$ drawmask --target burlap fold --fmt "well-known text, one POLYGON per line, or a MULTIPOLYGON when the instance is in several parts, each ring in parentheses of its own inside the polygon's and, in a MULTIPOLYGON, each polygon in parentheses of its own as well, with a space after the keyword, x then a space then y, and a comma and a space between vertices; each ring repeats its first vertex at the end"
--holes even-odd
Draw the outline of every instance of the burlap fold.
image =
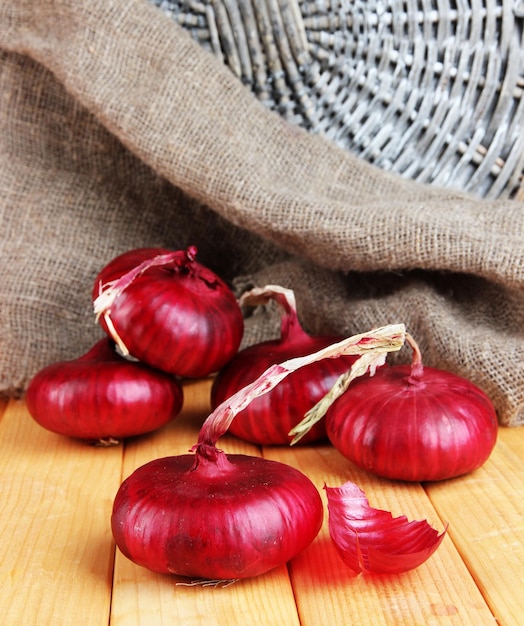
MULTIPOLYGON (((80 354, 101 334, 92 315, 90 295, 93 278, 104 263, 129 248, 147 245, 178 247, 197 244, 200 259, 241 289, 250 284, 278 283, 296 290, 301 319, 311 332, 361 332, 373 326, 402 321, 421 344, 426 364, 453 370, 475 381, 493 398, 502 424, 524 423, 523 321, 524 317, 523 206, 516 200, 483 200, 462 192, 421 184, 383 172, 319 136, 309 134, 263 106, 226 67, 147 1, 5 1, 0 7, 0 251, 3 267, 0 294, 0 392, 11 395, 21 393, 30 377, 47 363, 80 354)), ((276 327, 272 310, 252 314, 247 320, 245 345, 270 335, 276 327)))

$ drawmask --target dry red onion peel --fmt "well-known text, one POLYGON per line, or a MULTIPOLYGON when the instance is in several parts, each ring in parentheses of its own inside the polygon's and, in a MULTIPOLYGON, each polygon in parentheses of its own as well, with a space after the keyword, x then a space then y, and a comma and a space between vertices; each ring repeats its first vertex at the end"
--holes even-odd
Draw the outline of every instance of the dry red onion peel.
POLYGON ((336 357, 341 354, 374 354, 377 359, 385 352, 400 349, 404 341, 404 325, 394 325, 353 337, 308 356, 294 359, 269 368, 261 377, 215 409, 204 422, 192 454, 157 459, 139 468, 123 482, 115 498, 111 523, 116 545, 129 559, 154 571, 210 580, 229 580, 259 575, 289 561, 311 543, 322 526, 323 508, 319 492, 309 478, 291 466, 262 458, 235 454, 226 454, 215 446, 218 438, 226 432, 235 415, 255 397, 269 391, 291 372, 316 359, 336 357))
POLYGON ((393 517, 390 512, 371 507, 363 491, 354 483, 348 482, 337 488, 324 486, 328 500, 329 522, 330 535, 342 560, 356 573, 365 572, 384 574, 400 573, 416 568, 430 558, 440 545, 446 533, 448 524, 440 534, 426 521, 409 521, 405 516, 393 517))

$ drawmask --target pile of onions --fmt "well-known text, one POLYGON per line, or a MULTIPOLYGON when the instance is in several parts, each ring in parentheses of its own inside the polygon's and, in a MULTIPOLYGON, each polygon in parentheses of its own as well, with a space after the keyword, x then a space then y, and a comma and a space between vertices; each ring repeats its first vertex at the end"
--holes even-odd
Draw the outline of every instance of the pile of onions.
POLYGON ((107 337, 96 343, 87 353, 76 359, 54 363, 42 369, 31 379, 26 392, 26 403, 31 416, 43 427, 58 434, 103 443, 115 443, 121 439, 149 432, 159 428, 179 414, 183 401, 183 390, 177 378, 140 363, 126 360, 115 351, 114 343, 107 337))
POLYGON ((496 443, 498 427, 496 412, 489 397, 470 381, 452 373, 423 365, 419 347, 408 333, 406 339, 413 351, 412 363, 408 365, 397 365, 380 368, 374 374, 361 377, 346 387, 333 390, 311 410, 308 417, 291 432, 298 437, 325 415, 327 434, 333 445, 347 458, 361 468, 381 477, 406 481, 437 481, 459 476, 479 468, 488 458, 496 443))
MULTIPOLYGON (((337 358, 318 361, 297 370, 269 393, 254 399, 247 407, 236 416, 229 429, 230 433, 244 440, 261 445, 278 445, 290 443, 289 430, 301 421, 305 413, 327 394, 341 374, 346 372, 355 360, 355 356, 342 356, 337 358)), ((335 336, 312 336, 306 333, 300 325, 293 291, 279 286, 269 285, 262 288, 254 288, 240 297, 240 306, 255 306, 273 301, 277 303, 281 317, 280 339, 261 342, 244 349, 222 368, 214 380, 211 392, 211 404, 214 409, 229 397, 253 381, 272 365, 296 357, 307 355, 343 339, 335 336)), ((301 443, 309 443, 326 438, 324 422, 319 422, 301 439, 301 443)))
POLYGON ((123 554, 136 563, 157 572, 211 580, 231 580, 259 575, 290 560, 311 543, 320 530, 323 518, 322 502, 318 490, 304 474, 284 464, 257 457, 225 453, 216 447, 217 440, 227 431, 234 419, 253 399, 271 391, 276 385, 294 371, 318 360, 346 355, 363 355, 353 364, 351 377, 357 374, 355 364, 362 360, 367 364, 364 369, 383 363, 387 352, 399 349, 404 341, 404 325, 395 325, 353 337, 309 355, 271 366, 261 376, 217 407, 204 422, 192 454, 157 459, 140 467, 124 480, 115 497, 112 515, 112 529, 116 544, 123 554))
POLYGON ((195 261, 196 247, 190 246, 186 251, 170 251, 159 248, 145 248, 129 251, 115 258, 99 272, 93 290, 94 310, 98 320, 108 336, 80 358, 47 366, 33 377, 26 392, 27 405, 31 415, 39 424, 51 431, 68 436, 107 443, 116 443, 121 439, 150 432, 160 427, 179 413, 183 402, 182 386, 176 377, 201 377, 216 371, 237 353, 243 334, 243 316, 235 296, 223 280, 210 270, 195 261))
POLYGON ((225 282, 212 271, 195 260, 197 249, 191 245, 186 251, 173 251, 156 248, 145 248, 129 251, 115 258, 101 270, 96 279, 93 291, 94 310, 103 329, 117 344, 123 355, 129 355, 158 369, 183 377, 203 377, 218 370, 237 353, 243 334, 243 316, 235 296, 225 282))

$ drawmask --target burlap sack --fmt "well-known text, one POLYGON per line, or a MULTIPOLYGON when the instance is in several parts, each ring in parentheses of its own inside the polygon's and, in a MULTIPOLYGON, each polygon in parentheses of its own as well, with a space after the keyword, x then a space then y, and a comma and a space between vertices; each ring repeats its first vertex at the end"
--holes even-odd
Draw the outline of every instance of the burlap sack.
MULTIPOLYGON (((321 136, 309 133, 261 104, 224 63, 192 40, 186 31, 146 0, 4 1, 0 6, 0 200, 2 280, 0 295, 0 391, 5 395, 21 394, 29 378, 47 363, 81 354, 101 333, 93 318, 90 294, 95 273, 115 255, 132 247, 155 245, 182 247, 194 242, 200 250, 199 259, 233 283, 239 291, 252 284, 278 283, 296 290, 301 320, 310 332, 356 333, 390 322, 404 322, 421 344, 426 364, 453 370, 473 380, 493 398, 502 424, 514 425, 524 423, 524 333, 523 204, 513 199, 486 200, 460 191, 429 186, 380 170, 321 136)), ((256 312, 247 319, 245 345, 274 333, 276 317, 271 309, 256 312)))

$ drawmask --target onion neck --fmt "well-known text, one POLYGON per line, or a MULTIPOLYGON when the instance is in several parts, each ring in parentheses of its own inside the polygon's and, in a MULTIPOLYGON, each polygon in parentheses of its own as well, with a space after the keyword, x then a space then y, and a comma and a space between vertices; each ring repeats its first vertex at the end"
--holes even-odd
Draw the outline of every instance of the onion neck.
POLYGON ((423 378, 424 368, 420 349, 417 343, 409 333, 406 333, 406 342, 411 348, 413 353, 412 355, 411 370, 410 375, 405 378, 406 382, 415 385, 419 385, 423 378))
POLYGON ((204 472, 209 476, 214 476, 226 473, 234 468, 233 464, 229 461, 226 454, 215 446, 205 443, 198 443, 190 450, 195 452, 195 458, 191 471, 199 470, 204 472))
POLYGON ((281 319, 281 335, 280 339, 281 343, 286 344, 306 342, 311 339, 309 335, 302 327, 299 320, 294 295, 291 299, 288 293, 275 293, 274 298, 278 305, 281 319))
POLYGON ((299 321, 297 312, 296 299, 293 290, 282 287, 278 285, 267 285, 262 288, 255 288, 243 294, 240 299, 240 304, 245 305, 254 306, 266 304, 272 300, 277 304, 281 318, 280 339, 281 343, 296 342, 310 339, 308 334, 304 331, 299 321))

